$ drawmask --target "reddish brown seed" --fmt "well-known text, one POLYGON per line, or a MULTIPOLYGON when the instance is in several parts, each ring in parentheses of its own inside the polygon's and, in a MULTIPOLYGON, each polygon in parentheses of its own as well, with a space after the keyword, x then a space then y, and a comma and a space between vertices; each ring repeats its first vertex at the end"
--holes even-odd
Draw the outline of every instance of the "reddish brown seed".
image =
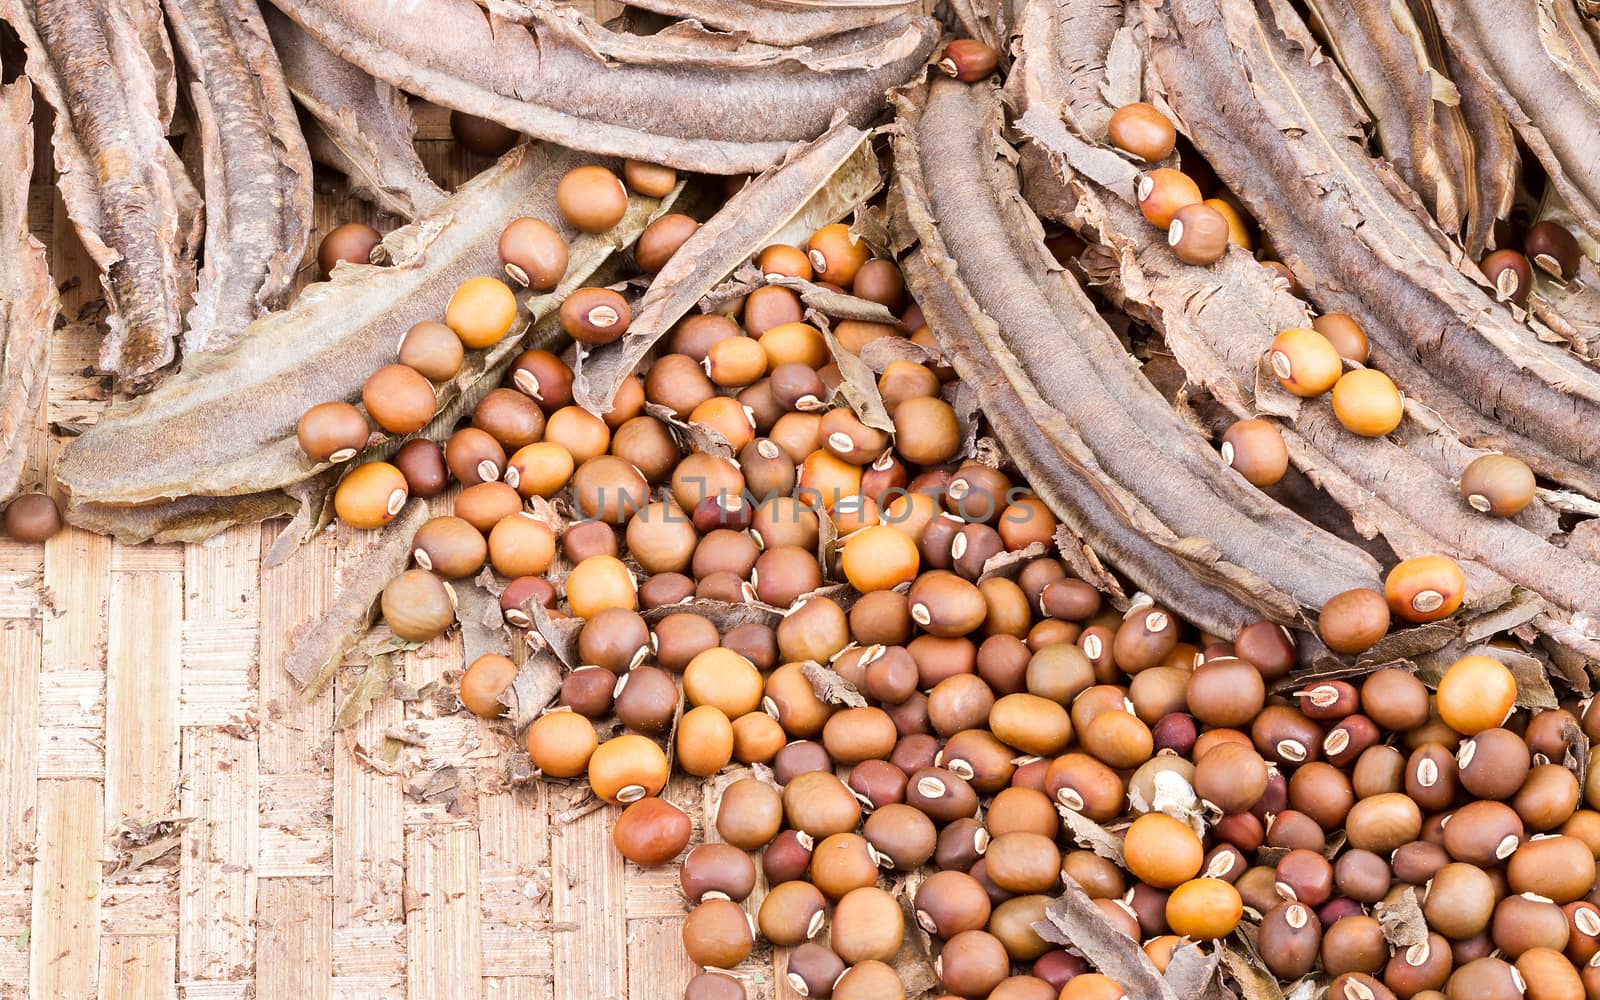
POLYGON ((1152 105, 1140 102, 1123 105, 1114 112, 1108 124, 1109 137, 1113 145, 1147 162, 1156 162, 1172 154, 1176 141, 1176 131, 1170 120, 1152 105))
POLYGON ((1208 265, 1221 259, 1230 243, 1230 232, 1227 219, 1215 208, 1204 203, 1184 205, 1175 212, 1168 228, 1168 241, 1178 259, 1192 265, 1208 265))
POLYGON ((369 376, 363 388, 362 400, 369 416, 383 429, 393 434, 411 434, 425 427, 435 414, 435 399, 433 387, 423 375, 408 366, 396 364, 383 367, 369 376))
POLYGON ((520 138, 520 133, 496 121, 456 110, 450 113, 450 130, 456 142, 471 152, 480 155, 498 157, 511 149, 520 138))
POLYGON ((700 223, 691 217, 680 213, 668 213, 651 222, 639 236, 635 245, 635 259, 641 270, 648 274, 653 274, 661 270, 682 245, 698 230, 700 223))
POLYGON ((627 193, 620 179, 607 168, 596 165, 584 165, 568 171, 558 183, 556 193, 557 205, 564 218, 577 229, 589 233, 605 232, 621 221, 628 208, 627 193))
POLYGON ((40 492, 30 492, 19 495, 6 506, 4 521, 6 534, 17 541, 29 543, 43 542, 58 533, 62 526, 60 510, 55 500, 47 494, 40 492))
POLYGON ((356 407, 344 402, 328 402, 315 405, 306 411, 297 423, 297 439, 303 451, 315 461, 341 462, 353 457, 366 445, 370 431, 365 417, 356 407))
POLYGON ((343 262, 370 264, 372 254, 381 242, 382 236, 372 227, 363 223, 351 222, 335 227, 321 241, 318 251, 318 264, 324 278, 330 275, 336 264, 343 262))
POLYGON ((954 39, 946 47, 937 64, 940 71, 963 82, 971 83, 986 78, 994 72, 997 64, 997 53, 990 45, 974 39, 954 39))
POLYGON ((1288 470, 1288 452, 1277 425, 1264 419, 1252 418, 1235 422, 1224 432, 1220 449, 1222 459, 1253 485, 1260 487, 1272 486, 1281 480, 1288 470))
POLYGON ((576 290, 564 300, 560 308, 560 317, 563 328, 575 339, 589 345, 604 345, 619 339, 626 331, 631 321, 631 311, 627 300, 616 290, 600 287, 588 287, 576 290))
POLYGON ((677 855, 687 846, 692 832, 692 824, 688 815, 671 803, 659 798, 646 797, 628 805, 617 819, 612 831, 612 839, 619 852, 630 861, 643 866, 663 865, 677 855))
POLYGON ((1150 223, 1162 229, 1167 229, 1179 209, 1202 201, 1201 193, 1193 180, 1178 170, 1167 168, 1158 168, 1141 176, 1137 186, 1137 196, 1141 210, 1150 223))
POLYGON ((518 285, 538 291, 547 291, 555 287, 566 273, 569 261, 568 245, 560 233, 543 220, 522 216, 508 224, 500 236, 498 248, 499 256, 507 276, 518 285))
POLYGON ((1525 303, 1532 288, 1532 271, 1528 259, 1516 250, 1500 249, 1488 254, 1479 265, 1491 285, 1498 300, 1520 305, 1525 303))

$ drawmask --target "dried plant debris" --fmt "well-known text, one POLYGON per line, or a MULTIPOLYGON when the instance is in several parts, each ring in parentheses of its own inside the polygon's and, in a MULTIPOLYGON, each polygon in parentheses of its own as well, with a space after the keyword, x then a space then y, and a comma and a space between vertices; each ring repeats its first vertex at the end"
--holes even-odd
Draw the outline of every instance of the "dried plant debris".
POLYGON ((155 374, 174 360, 182 318, 194 290, 194 265, 200 226, 200 199, 164 133, 160 83, 141 34, 140 6, 108 0, 4 0, 0 14, 19 34, 27 50, 27 74, 55 112, 53 143, 59 190, 80 239, 100 271, 108 307, 108 332, 100 350, 99 367, 116 375, 123 388, 139 392, 150 387, 155 374))
POLYGON ((816 0, 642 0, 629 5, 671 16, 692 19, 706 26, 769 45, 793 46, 883 23, 899 15, 916 13, 921 5, 909 0, 849 0, 829 3, 816 0))
POLYGON ((1477 0, 1433 0, 1448 45, 1462 64, 1499 102, 1514 129, 1592 236, 1600 236, 1600 136, 1593 125, 1600 110, 1600 46, 1571 0, 1528 0, 1522 3, 1506 4, 1477 0))
POLYGON ((1587 467, 1600 455, 1600 441, 1590 432, 1600 411, 1600 375, 1565 350, 1539 342, 1462 269, 1444 234, 1413 210, 1409 191, 1370 158, 1360 142, 1360 122, 1331 63, 1312 61, 1303 50, 1305 29, 1287 5, 1277 3, 1266 15, 1244 0, 1170 0, 1146 9, 1152 64, 1196 145, 1245 203, 1320 308, 1352 314, 1369 334, 1374 362, 1409 393, 1440 410, 1452 391, 1490 420, 1491 435, 1510 430, 1542 445, 1530 452, 1512 448, 1537 469, 1560 479, 1551 457, 1587 467), (1434 384, 1425 392, 1411 382, 1434 384))
POLYGON ((783 162, 747 183, 672 256, 638 304, 627 333, 620 340, 579 358, 573 392, 577 402, 594 412, 607 413, 618 388, 671 326, 756 252, 776 243, 801 244, 815 230, 843 218, 882 186, 879 166, 867 133, 839 120, 817 140, 794 148, 783 162))
POLYGON ((464 663, 470 664, 482 655, 493 654, 511 657, 511 636, 504 619, 498 597, 488 589, 483 577, 493 578, 492 571, 486 567, 474 581, 458 581, 453 585, 457 600, 457 618, 461 628, 464 663))
POLYGON ((346 566, 340 575, 332 605, 321 617, 308 620, 293 631, 284 668, 303 689, 305 699, 314 699, 326 685, 345 656, 371 624, 378 600, 385 586, 410 563, 413 535, 429 517, 425 502, 413 499, 378 535, 370 548, 357 560, 346 566))
POLYGON ((188 74, 194 78, 189 93, 203 148, 206 230, 205 259, 183 340, 184 354, 223 348, 238 339, 253 319, 282 305, 292 286, 311 231, 312 167, 278 60, 255 0, 166 0, 167 14, 188 74))
POLYGON ((385 7, 358 0, 276 0, 277 5, 331 49, 377 77, 441 104, 497 120, 514 129, 567 146, 711 173, 748 173, 782 161, 792 143, 821 136, 839 110, 856 126, 868 125, 881 111, 883 90, 906 80, 923 65, 937 37, 931 18, 899 15, 886 21, 793 48, 774 47, 682 22, 650 36, 613 32, 571 8, 539 0, 528 2, 434 0, 426 18, 395 19, 385 7))
MULTIPOLYGON (((390 266, 340 265, 330 281, 307 287, 287 309, 254 322, 239 341, 226 350, 197 356, 156 392, 108 413, 95 428, 74 440, 63 455, 57 475, 77 503, 128 505, 184 496, 228 496, 281 490, 323 470, 299 449, 294 426, 307 407, 329 400, 357 400, 367 373, 393 361, 396 344, 414 322, 441 317, 450 294, 468 276, 498 274, 497 235, 509 220, 526 214, 551 221, 572 241, 568 276, 555 292, 529 299, 524 319, 493 350, 497 360, 515 351, 527 317, 552 316, 567 291, 585 282, 619 249, 631 243, 660 202, 635 197, 626 218, 605 235, 576 237, 560 218, 554 203, 555 181, 568 170, 595 158, 550 148, 523 145, 465 185, 432 214, 385 237, 390 266)), ((458 377, 436 388, 441 422, 459 416, 451 405, 474 392, 487 392, 499 369, 475 351, 458 377)), ((377 452, 385 455, 399 443, 387 438, 377 452)))
POLYGON ((21 79, 0 88, 0 130, 11 138, 0 147, 0 503, 21 490, 37 416, 44 400, 51 336, 59 306, 59 296, 49 274, 45 247, 29 232, 27 203, 33 162, 32 92, 27 80, 21 79))
POLYGON ((261 7, 291 95, 313 118, 317 127, 306 136, 312 156, 346 175, 352 192, 390 213, 412 220, 434 209, 449 195, 430 178, 413 143, 415 124, 408 99, 402 92, 334 54, 270 4, 261 7))
POLYGON ((1046 919, 1035 923, 1033 929, 1051 943, 1070 946, 1082 954, 1097 969, 1124 987, 1130 995, 1145 1000, 1184 1000, 1163 978, 1136 941, 1110 924, 1072 877, 1062 877, 1062 894, 1045 908, 1046 919))
POLYGON ((393 657, 386 653, 375 653, 371 658, 366 668, 355 681, 339 704, 334 721, 334 729, 338 731, 350 728, 367 715, 374 705, 390 696, 392 680, 397 676, 393 657))
MULTIPOLYGON (((1070 275, 1057 266, 1042 243, 1042 227, 1023 204, 1009 150, 994 137, 1000 109, 993 90, 935 80, 921 108, 912 96, 901 101, 906 131, 895 151, 903 181, 907 217, 920 243, 917 256, 930 260, 951 286, 958 283, 972 296, 978 339, 1012 386, 1024 385, 1087 449, 1084 465, 1125 492, 1145 513, 1131 526, 1179 559, 1183 570, 1146 577, 1119 562, 1116 550, 1104 552, 1166 606, 1191 600, 1201 576, 1262 615, 1286 622, 1297 620, 1297 604, 1317 606, 1340 590, 1375 585, 1379 567, 1369 555, 1314 527, 1249 486, 1176 414, 1145 377, 1070 275), (977 149, 977 157, 919 158, 922 149, 977 149), (1062 347, 1068 346, 1080 364, 1060 365, 1062 347), (960 219, 960 225, 937 226, 932 220, 960 219), (1004 343, 983 329, 1004 329, 1004 343)), ((915 278, 911 284, 947 351, 960 336, 915 278)), ((1017 451, 1018 440, 997 427, 1002 442, 1017 451)), ((1029 469, 1036 488, 1041 477, 1029 469)))

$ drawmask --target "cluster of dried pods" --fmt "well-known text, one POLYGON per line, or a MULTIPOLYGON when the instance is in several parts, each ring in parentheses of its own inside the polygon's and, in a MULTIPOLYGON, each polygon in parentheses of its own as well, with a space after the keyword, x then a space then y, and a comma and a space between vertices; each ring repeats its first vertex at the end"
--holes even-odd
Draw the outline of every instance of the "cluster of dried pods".
MULTIPOLYGON (((4 2, 0 11, 28 49, 27 76, 55 111, 54 149, 68 213, 101 272, 110 315, 101 361, 137 398, 71 443, 58 466, 68 520, 130 540, 203 538, 230 524, 293 513, 273 560, 333 518, 382 533, 325 618, 298 633, 286 668, 319 691, 379 608, 398 638, 426 642, 460 622, 469 663, 459 693, 469 711, 508 719, 535 768, 622 805, 615 841, 633 862, 662 865, 689 846, 692 817, 659 797, 673 766, 722 784, 711 843, 682 858, 690 957, 725 971, 765 940, 786 952, 787 985, 801 995, 863 1000, 938 993, 1005 1000, 1331 993, 1335 997, 1600 997, 1594 888, 1600 804, 1587 760, 1600 581, 1594 550, 1600 327, 1597 25, 1579 0, 1504 6, 1476 0, 1284 4, 1271 0, 949 2, 965 34, 934 54, 936 22, 893 0, 822 8, 780 0, 648 0, 609 26, 544 2, 445 0, 398 22, 376 3, 4 2), (340 226, 318 248, 324 282, 283 303, 308 239, 312 157, 408 227, 340 226), (427 178, 403 89, 449 107, 460 144, 499 161, 451 195, 427 178), (868 127, 897 87, 887 197, 868 127), (453 515, 428 519, 422 503, 454 482, 453 515), (757 176, 725 185, 676 171, 757 176)), ((24 211, 32 148, 21 140, 4 157, 0 498, 20 488, 58 302, 24 211)), ((55 499, 30 492, 6 507, 7 534, 42 541, 61 527, 55 499)), ((743 996, 739 976, 708 971, 687 987, 692 1000, 743 996)), ((0 113, 30 136, 28 81, 0 89, 0 113)))

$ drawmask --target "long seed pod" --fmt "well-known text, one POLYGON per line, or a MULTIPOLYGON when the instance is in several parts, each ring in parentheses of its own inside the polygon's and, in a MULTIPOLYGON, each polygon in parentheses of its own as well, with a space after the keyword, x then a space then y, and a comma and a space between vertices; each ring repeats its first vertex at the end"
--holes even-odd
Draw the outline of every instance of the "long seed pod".
MULTIPOLYGON (((918 91, 899 99, 903 132, 896 146, 897 190, 909 232, 919 242, 907 276, 943 347, 957 356, 957 367, 984 392, 993 376, 965 372, 962 355, 988 365, 1032 412, 1035 428, 1027 432, 1015 405, 985 406, 995 429, 1010 450, 1039 450, 1027 437, 1049 432, 1057 449, 1079 451, 1077 474, 1100 488, 1120 495, 1117 506, 1098 515, 1058 493, 1058 508, 1071 525, 1146 591, 1177 608, 1226 597, 1283 621, 1295 620, 1297 607, 1376 580, 1377 566, 1371 557, 1302 521, 1243 482, 1171 409, 1142 375, 1073 280, 1050 261, 1037 220, 1022 214, 1014 172, 996 135, 998 106, 991 90, 935 80, 922 103, 918 91), (921 150, 977 149, 977 157, 925 157, 921 150), (1136 558, 1151 541, 1167 558, 1136 558), (968 302, 951 317, 943 299, 968 302), (1061 365, 1062 348, 1069 348, 1077 363, 1061 365)), ((1074 469, 1059 457, 1053 465, 1029 470, 1030 480, 1067 493, 1074 469)))
POLYGON ((841 2, 819 2, 815 0, 642 0, 632 6, 676 17, 693 19, 709 27, 732 33, 742 34, 759 43, 783 46, 799 45, 837 34, 879 24, 901 14, 916 13, 919 5, 911 0, 845 0, 841 2))
POLYGON ((396 16, 393 4, 353 0, 275 0, 276 5, 332 50, 379 78, 438 103, 492 119, 528 134, 576 148, 711 173, 752 173, 781 161, 792 143, 821 135, 841 109, 855 126, 867 125, 881 110, 883 90, 909 78, 924 62, 936 39, 936 25, 930 18, 905 16, 788 50, 707 32, 686 22, 647 37, 611 32, 573 9, 544 3, 487 2, 487 11, 472 0, 431 0, 427 17, 396 16))
MULTIPOLYGON (((250 494, 285 488, 329 467, 312 461, 298 446, 294 426, 307 407, 329 400, 357 400, 366 376, 392 360, 401 337, 417 321, 440 318, 454 289, 467 277, 498 274, 497 236, 509 221, 525 214, 550 221, 572 242, 567 278, 554 292, 530 300, 518 323, 493 350, 503 353, 514 348, 529 321, 553 313, 568 291, 584 283, 613 252, 631 243, 660 203, 635 196, 625 219, 606 234, 579 237, 562 221, 553 199, 557 180, 569 170, 596 158, 552 148, 523 145, 465 185, 433 213, 388 235, 383 243, 392 266, 340 265, 330 281, 308 287, 287 309, 256 321, 232 348, 195 357, 157 391, 109 414, 66 448, 57 472, 75 502, 127 505, 180 496, 250 494)), ((476 352, 456 378, 435 388, 442 421, 450 404, 484 378, 488 363, 476 352)), ((385 454, 400 442, 386 437, 375 454, 385 454)))
POLYGON ((1555 186, 1592 236, 1600 237, 1600 138, 1595 129, 1596 116, 1600 113, 1600 46, 1583 23, 1570 0, 1529 0, 1523 3, 1506 4, 1473 0, 1435 0, 1434 6, 1447 43, 1460 60, 1499 101, 1516 132, 1544 168, 1555 186))
POLYGON ((189 93, 202 141, 206 205, 206 255, 182 344, 185 354, 223 348, 238 338, 253 319, 282 305, 292 286, 311 231, 311 162, 273 47, 255 0, 166 0, 168 18, 193 83, 189 93))
POLYGON ((1428 401, 1475 446, 1510 449, 1553 478, 1590 481, 1600 442, 1591 431, 1600 415, 1600 376, 1565 350, 1540 343, 1466 273, 1472 268, 1450 252, 1444 235, 1417 214, 1359 143, 1360 126, 1330 65, 1311 63, 1300 49, 1309 36, 1292 11, 1278 3, 1265 19, 1252 3, 1229 0, 1168 0, 1159 8, 1146 8, 1152 64, 1195 143, 1255 216, 1321 308, 1352 314, 1369 333, 1375 362, 1408 393, 1428 401), (1479 412, 1476 420, 1451 405, 1452 393, 1479 412), (1529 439, 1529 449, 1505 443, 1515 437, 1529 439))
POLYGON ((574 388, 575 400, 595 413, 608 412, 618 387, 658 340, 708 292, 754 254, 772 244, 801 244, 817 229, 842 218, 881 188, 879 166, 866 133, 841 121, 812 143, 796 147, 785 161, 746 184, 673 255, 639 303, 627 333, 619 341, 580 357, 574 388))
POLYGON ((319 125, 318 136, 306 135, 313 158, 334 160, 328 164, 346 175, 353 192, 384 210, 411 220, 433 209, 448 196, 428 174, 413 143, 415 124, 406 95, 335 55, 277 9, 267 4, 261 8, 291 94, 319 125))
POLYGON ((58 292, 48 273, 46 249, 29 231, 27 205, 33 158, 32 94, 26 79, 0 87, 0 128, 10 139, 0 147, 0 502, 11 498, 21 487, 36 415, 43 402, 52 329, 59 306, 58 292))
POLYGON ((1448 113, 1441 122, 1441 143, 1460 151, 1454 155, 1465 160, 1471 179, 1464 187, 1476 203, 1469 208, 1462 233, 1463 248, 1476 260, 1492 245, 1495 222, 1510 215, 1516 192, 1521 163, 1515 135, 1503 109, 1484 83, 1461 63, 1453 49, 1446 44, 1431 0, 1406 0, 1431 65, 1440 67, 1454 84, 1459 104, 1435 110, 1440 114, 1448 113))
POLYGON ((99 269, 109 308, 108 332, 100 350, 99 367, 116 375, 123 388, 141 392, 153 383, 152 375, 173 361, 183 315, 194 289, 194 263, 200 228, 200 199, 164 133, 159 82, 132 7, 112 0, 4 0, 0 13, 19 34, 27 50, 27 74, 55 112, 53 145, 61 195, 80 239, 99 269))
POLYGON ((1403 178, 1417 192, 1445 231, 1458 232, 1476 207, 1476 189, 1467 166, 1473 160, 1471 142, 1459 120, 1460 94, 1441 66, 1431 64, 1422 31, 1406 7, 1383 0, 1313 0, 1309 5, 1313 23, 1359 94, 1375 125, 1382 152, 1403 178), (1467 144, 1464 150, 1455 140, 1465 137, 1467 144))

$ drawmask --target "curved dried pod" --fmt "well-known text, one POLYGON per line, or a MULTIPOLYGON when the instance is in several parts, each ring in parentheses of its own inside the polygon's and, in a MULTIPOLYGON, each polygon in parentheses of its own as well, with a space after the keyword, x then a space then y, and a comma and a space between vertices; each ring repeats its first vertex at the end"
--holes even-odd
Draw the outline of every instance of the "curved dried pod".
POLYGON ((489 0, 486 10, 472 0, 434 0, 426 18, 395 19, 384 6, 356 0, 278 0, 276 5, 334 51, 376 76, 435 102, 486 117, 528 134, 573 147, 709 173, 754 173, 782 160, 793 142, 821 136, 839 110, 855 125, 866 125, 880 113, 883 90, 906 80, 922 66, 936 39, 936 24, 929 18, 904 16, 790 49, 761 45, 683 22, 648 37, 612 32, 570 7, 489 0))
POLYGON ((33 158, 32 94, 28 81, 20 79, 0 89, 0 131, 12 138, 0 150, 0 503, 19 492, 29 457, 36 419, 44 400, 51 336, 59 305, 58 292, 48 272, 46 249, 29 231, 27 205, 33 158))
POLYGON ((1439 59, 1430 51, 1424 28, 1404 5, 1380 0, 1353 0, 1346 2, 1315 0, 1309 4, 1313 23, 1370 112, 1383 153, 1403 179, 1418 193, 1444 230, 1482 232, 1489 228, 1479 216, 1484 209, 1473 168, 1477 154, 1461 110, 1461 95, 1439 59))
MULTIPOLYGON (((1546 541, 1558 528, 1550 514, 1513 521, 1481 518, 1457 502, 1454 474, 1477 454, 1437 428, 1424 426, 1428 415, 1416 407, 1404 430, 1388 438, 1355 438, 1342 429, 1326 401, 1295 400, 1259 375, 1259 358, 1280 329, 1307 323, 1304 304, 1274 287, 1270 275, 1244 252, 1234 253, 1205 271, 1183 265, 1135 206, 1075 169, 1081 148, 1047 132, 1034 136, 1033 149, 1048 152, 1052 170, 1029 163, 1030 195, 1098 246, 1079 258, 1116 304, 1159 330, 1189 377, 1240 418, 1267 411, 1294 419, 1281 428, 1293 462, 1349 512, 1357 529, 1367 537, 1380 533, 1400 557, 1445 552, 1465 562, 1473 595, 1481 599, 1504 591, 1513 581, 1567 612, 1595 613, 1600 570, 1579 554, 1546 541)), ((1045 113, 1027 118, 1034 125, 1049 117, 1051 72, 1061 69, 1031 55, 1051 51, 1035 44, 1013 72, 1022 98, 1045 113)), ((1022 36, 1027 43, 1043 28, 1046 6, 1035 2, 1023 13, 1022 36)))
POLYGON ((1307 60, 1304 49, 1313 43, 1291 9, 1277 3, 1265 17, 1252 3, 1218 5, 1217 0, 1169 0, 1145 9, 1152 64, 1195 143, 1256 217, 1321 309, 1352 314, 1370 336, 1373 362, 1409 394, 1431 405, 1473 445, 1514 451, 1546 475, 1575 485, 1590 480, 1600 444, 1588 430, 1600 412, 1600 375, 1564 350, 1539 343, 1460 268, 1444 234, 1413 209, 1409 192, 1370 159, 1358 140, 1361 122, 1333 68, 1307 60), (1451 396, 1457 395, 1483 416, 1475 421, 1467 416, 1451 396))
POLYGON ((574 400, 595 413, 609 412, 617 389, 665 332, 753 254, 774 243, 803 244, 813 231, 840 219, 877 192, 882 183, 877 159, 867 133, 838 120, 822 137, 795 147, 783 162, 761 174, 739 190, 683 244, 652 281, 636 308, 627 332, 618 341, 582 355, 575 371, 574 400))
POLYGON ((1476 260, 1491 246, 1496 220, 1508 217, 1516 195, 1521 159, 1513 129, 1498 101, 1484 83, 1462 65, 1453 49, 1446 44, 1431 0, 1407 0, 1407 5, 1426 49, 1429 65, 1441 67, 1454 86, 1459 103, 1449 107, 1460 114, 1451 114, 1442 124, 1448 127, 1440 140, 1463 150, 1472 178, 1464 190, 1477 203, 1469 205, 1460 239, 1469 256, 1476 260))
POLYGON ((449 195, 430 178, 413 143, 415 124, 409 103, 404 93, 335 55, 276 8, 268 5, 261 8, 290 92, 318 125, 315 136, 309 130, 306 139, 313 157, 345 174, 354 193, 386 211, 411 220, 432 210, 449 195))
POLYGON ((1600 237, 1600 138, 1593 123, 1600 112, 1600 46, 1571 0, 1551 0, 1507 5, 1481 0, 1434 0, 1433 5, 1450 48, 1461 62, 1496 97, 1513 127, 1592 236, 1600 237))
POLYGON ((189 96, 202 143, 206 208, 206 253, 183 341, 184 354, 223 348, 238 338, 253 319, 282 304, 291 289, 309 237, 312 205, 312 167, 278 60, 255 0, 166 0, 166 13, 189 74, 194 77, 189 96))
MULTIPOLYGON (((177 496, 259 493, 286 487, 328 467, 315 463, 299 448, 293 427, 307 407, 331 399, 358 399, 366 375, 392 361, 396 343, 416 320, 441 315, 448 298, 464 278, 499 273, 496 237, 510 219, 525 215, 547 219, 572 241, 571 264, 561 286, 549 294, 529 299, 514 328, 487 354, 473 353, 456 378, 435 388, 439 414, 421 433, 437 437, 454 414, 448 405, 481 384, 493 367, 516 348, 529 319, 552 315, 568 291, 586 282, 615 251, 631 243, 660 204, 654 199, 633 198, 627 217, 606 235, 580 237, 562 222, 554 202, 555 181, 568 170, 595 158, 547 147, 522 146, 465 185, 434 212, 384 238, 391 266, 345 265, 329 281, 307 287, 287 309, 256 321, 231 348, 194 357, 156 392, 111 412, 66 448, 57 471, 75 503, 136 504, 177 496)), ((388 437, 366 457, 385 456, 402 442, 388 437)))
MULTIPOLYGON (((984 407, 1008 448, 1021 453, 1050 449, 1081 454, 1029 471, 1029 479, 1081 535, 1160 602, 1188 616, 1190 605, 1211 616, 1226 604, 1284 621, 1297 620, 1297 602, 1315 603, 1347 586, 1371 586, 1378 576, 1375 559, 1309 525, 1248 486, 1178 417, 1143 376, 1071 277, 1051 263, 1038 221, 1022 209, 1014 169, 998 136, 999 106, 993 89, 936 80, 928 88, 899 97, 902 130, 896 145, 898 212, 917 247, 908 280, 945 349, 955 354, 961 371, 963 352, 998 371, 1032 418, 1043 409, 1050 414, 1028 431, 1014 403, 997 422, 995 407, 984 407), (1099 495, 1087 510, 1065 481, 1085 477, 1099 495), (978 149, 979 156, 922 159, 923 150, 978 149), (1062 369, 1059 352, 1068 345, 1084 364, 1062 369), (1164 476, 1143 475, 1153 462, 1163 466, 1164 476), (1138 552, 1153 543, 1166 559, 1138 552), (950 300, 961 304, 955 316, 945 314, 950 300), (957 220, 960 225, 940 226, 934 220, 957 220)), ((1217 623, 1231 631, 1243 623, 1226 617, 1217 623)), ((964 372, 983 395, 986 380, 964 372)))
POLYGON ((109 311, 98 366, 116 375, 122 388, 141 392, 153 384, 153 375, 173 361, 183 316, 194 290, 196 252, 200 231, 200 198, 164 133, 161 82, 144 46, 148 25, 138 6, 105 0, 5 0, 0 14, 17 31, 27 49, 26 72, 55 114, 52 138, 60 192, 78 236, 100 272, 109 311))
POLYGON ((172 44, 166 28, 160 0, 125 0, 126 11, 133 22, 153 71, 159 117, 164 130, 170 126, 176 108, 177 94, 177 74, 172 44))
POLYGON ((722 31, 744 35, 755 42, 780 46, 792 46, 879 24, 902 14, 915 14, 920 4, 906 0, 845 0, 841 2, 821 3, 810 0, 642 0, 632 6, 679 18, 689 18, 722 31))

